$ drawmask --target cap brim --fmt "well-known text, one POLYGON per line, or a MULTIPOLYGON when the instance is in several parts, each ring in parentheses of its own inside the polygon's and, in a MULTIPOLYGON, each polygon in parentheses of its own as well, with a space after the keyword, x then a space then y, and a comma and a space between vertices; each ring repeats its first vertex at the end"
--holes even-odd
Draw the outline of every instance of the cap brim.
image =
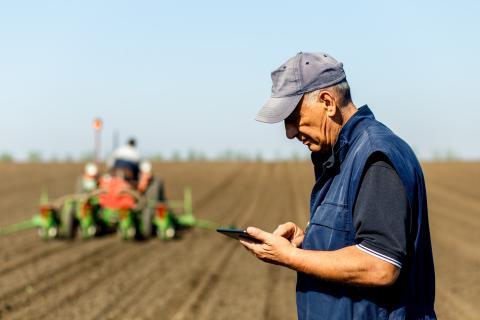
POLYGON ((288 117, 294 110, 304 94, 299 95, 290 96, 279 98, 270 98, 264 105, 256 115, 255 120, 262 122, 269 123, 276 123, 282 121, 288 117))

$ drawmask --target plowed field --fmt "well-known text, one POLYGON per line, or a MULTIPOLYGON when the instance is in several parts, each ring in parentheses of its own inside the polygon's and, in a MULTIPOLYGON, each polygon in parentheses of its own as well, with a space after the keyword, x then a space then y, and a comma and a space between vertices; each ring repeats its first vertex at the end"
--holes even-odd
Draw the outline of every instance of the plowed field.
MULTIPOLYGON (((296 314, 294 289, 296 274, 289 270, 261 263, 252 257, 234 241, 208 230, 193 229, 184 232, 178 240, 163 243, 156 239, 140 242, 126 242, 113 235, 86 241, 40 241, 35 230, 25 231, 0 238, 0 319, 294 319, 296 314)), ((194 211, 197 216, 223 224, 254 225, 270 230, 286 220, 293 220, 302 225, 307 222, 309 193, 313 180, 311 165, 307 163, 167 163, 156 165, 155 169, 165 180, 169 199, 181 198, 183 186, 192 186, 194 201, 194 211)), ((424 164, 428 187, 431 226, 437 275, 437 299, 436 308, 440 319, 480 319, 480 164, 424 164)), ((73 192, 75 179, 83 169, 80 164, 0 164, 0 227, 31 217, 35 211, 42 188, 47 188, 51 198, 73 192)))

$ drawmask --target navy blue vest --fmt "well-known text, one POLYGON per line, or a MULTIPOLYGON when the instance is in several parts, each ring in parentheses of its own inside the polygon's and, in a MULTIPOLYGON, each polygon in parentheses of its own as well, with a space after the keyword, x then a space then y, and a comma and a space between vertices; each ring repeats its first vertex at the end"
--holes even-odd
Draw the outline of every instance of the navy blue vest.
POLYGON ((413 217, 408 240, 407 256, 398 279, 394 285, 387 287, 358 287, 329 282, 301 273, 297 274, 297 300, 298 316, 299 320, 324 319, 365 319, 369 320, 382 319, 436 319, 434 308, 435 279, 427 212, 427 200, 423 175, 420 165, 410 147, 385 126, 376 120, 367 105, 363 106, 353 115, 341 130, 331 157, 325 162, 315 158, 319 155, 311 154, 315 166, 316 180, 311 197, 310 220, 302 246, 305 250, 334 250, 355 245, 355 231, 352 221, 352 213, 362 174, 368 159, 374 152, 381 152, 388 157, 404 185, 413 217))

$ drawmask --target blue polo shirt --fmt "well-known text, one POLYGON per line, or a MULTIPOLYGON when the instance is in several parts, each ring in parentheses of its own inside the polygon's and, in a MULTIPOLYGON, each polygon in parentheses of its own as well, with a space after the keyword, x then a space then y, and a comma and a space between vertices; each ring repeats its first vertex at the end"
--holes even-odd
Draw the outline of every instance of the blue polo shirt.
MULTIPOLYGON (((372 250, 371 254, 378 255, 401 268, 400 275, 395 284, 389 287, 358 287, 324 281, 309 275, 298 273, 297 282, 297 297, 298 319, 435 319, 434 304, 435 281, 427 212, 427 205, 424 180, 420 165, 410 147, 385 126, 377 121, 368 107, 364 106, 357 111, 342 128, 332 154, 326 161, 316 154, 312 156, 315 166, 316 182, 312 191, 310 220, 302 246, 305 250, 335 250, 354 245, 365 251, 372 250), (377 241, 367 236, 359 236, 359 223, 354 217, 355 212, 359 212, 355 205, 365 172, 373 155, 382 154, 382 160, 390 166, 403 187, 403 201, 407 202, 409 221, 408 228, 401 228, 404 235, 402 248, 385 245, 388 241, 377 241)), ((367 229, 371 234, 375 234, 375 229, 391 238, 380 222, 377 226, 370 224, 367 229)))

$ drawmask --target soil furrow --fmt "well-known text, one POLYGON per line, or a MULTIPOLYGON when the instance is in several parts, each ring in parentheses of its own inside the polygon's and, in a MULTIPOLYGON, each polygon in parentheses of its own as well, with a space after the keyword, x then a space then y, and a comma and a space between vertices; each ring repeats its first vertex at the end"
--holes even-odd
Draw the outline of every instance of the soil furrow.
MULTIPOLYGON (((225 310, 229 296, 241 296, 242 299, 253 298, 258 302, 268 303, 268 292, 264 290, 265 286, 276 286, 268 283, 268 275, 265 275, 268 265, 261 264, 243 250, 238 251, 241 248, 235 247, 238 253, 228 264, 224 266, 224 272, 218 274, 215 279, 215 288, 210 287, 206 297, 202 296, 202 301, 207 299, 211 303, 205 304, 198 302, 191 302, 191 305, 186 306, 182 313, 178 315, 179 319, 224 319, 225 317, 240 318, 248 318, 247 314, 239 315, 231 314, 225 310), (256 293, 252 295, 251 288, 245 288, 245 283, 235 284, 226 279, 244 279, 245 275, 245 270, 248 270, 250 280, 254 278, 259 289, 256 293), (250 268, 245 269, 239 266, 245 267, 246 258, 249 264, 253 264, 250 268), (232 286, 235 288, 235 292, 231 294, 232 286)), ((274 193, 268 191, 272 185, 276 185, 283 179, 276 179, 280 167, 272 163, 258 173, 258 185, 252 188, 254 193, 251 199, 251 206, 238 218, 247 223, 255 225, 262 224, 267 226, 266 218, 270 216, 266 214, 259 215, 254 213, 271 211, 278 214, 281 207, 281 201, 275 201, 274 193)), ((257 314, 262 314, 259 309, 257 314)), ((256 310, 254 307, 249 310, 256 310)), ((245 310, 241 308, 239 310, 245 310)))
POLYGON ((95 268, 99 264, 103 263, 116 254, 121 248, 117 245, 116 248, 108 250, 102 250, 100 248, 85 256, 84 259, 78 259, 70 263, 67 268, 60 270, 57 268, 53 271, 46 274, 41 278, 25 286, 18 287, 8 292, 0 298, 4 303, 3 307, 9 311, 17 312, 25 307, 30 307, 35 303, 35 299, 44 297, 49 292, 65 284, 70 282, 71 279, 76 279, 87 272, 86 267, 95 268))
MULTIPOLYGON (((35 305, 24 313, 30 317, 34 317, 38 319, 55 319, 53 318, 62 319, 66 318, 64 314, 58 314, 58 317, 52 314, 51 310, 60 310, 64 307, 68 308, 71 303, 77 304, 80 298, 92 299, 97 288, 109 288, 109 293, 117 281, 135 281, 134 276, 139 265, 143 265, 143 262, 153 262, 146 254, 152 247, 159 244, 153 242, 135 246, 135 250, 127 250, 130 248, 119 248, 110 259, 103 259, 94 265, 88 265, 89 270, 86 270, 70 283, 69 287, 65 288, 62 292, 52 293, 50 297, 42 297, 43 301, 41 305, 43 312, 35 312, 35 305), (118 266, 115 268, 111 268, 112 264, 118 266)), ((82 313, 82 320, 85 316, 85 313, 92 310, 85 309, 82 313)))
MULTIPOLYGON (((92 249, 84 254, 70 254, 71 256, 64 257, 60 256, 56 260, 41 260, 45 272, 36 272, 39 268, 32 268, 34 280, 24 279, 21 281, 12 282, 6 287, 11 289, 5 291, 0 297, 2 301, 10 297, 23 292, 25 287, 34 287, 45 282, 51 282, 54 278, 58 277, 64 273, 70 271, 72 267, 82 263, 88 263, 89 259, 94 258, 104 251, 110 251, 111 249, 119 246, 118 241, 110 241, 111 243, 97 242, 99 243, 92 243, 92 249), (59 264, 55 265, 53 264, 57 261, 59 264), (10 285, 15 284, 15 287, 10 285)), ((117 239, 110 239, 113 240, 119 240, 117 239)), ((9 277, 2 279, 3 280, 9 277)))
POLYGON ((195 203, 195 209, 201 208, 207 203, 217 196, 221 195, 223 190, 228 186, 235 182, 235 181, 246 168, 247 166, 244 164, 234 171, 227 176, 217 184, 211 188, 203 195, 201 199, 197 200, 195 203))
MULTIPOLYGON (((188 272, 183 276, 181 278, 185 279, 184 283, 187 282, 194 283, 194 291, 188 293, 186 300, 182 300, 183 312, 188 312, 189 308, 192 308, 196 306, 198 297, 194 292, 203 292, 204 288, 198 289, 199 283, 203 281, 204 282, 211 277, 210 273, 215 272, 216 268, 209 268, 210 272, 202 272, 199 281, 198 277, 199 273, 194 273, 188 272)), ((220 238, 219 235, 215 235, 222 245, 223 249, 212 250, 209 252, 212 257, 208 258, 209 264, 222 258, 222 252, 226 252, 231 254, 231 248, 235 249, 238 244, 228 239, 220 238)), ((235 197, 224 197, 224 201, 228 207, 223 211, 229 213, 228 219, 231 221, 235 221, 239 215, 242 215, 245 211, 243 207, 238 205, 235 197)), ((244 184, 243 180, 248 179, 253 174, 258 174, 252 170, 243 175, 236 180, 235 187, 238 188, 242 188, 244 184)), ((182 294, 178 294, 174 296, 171 293, 175 293, 175 291, 170 290, 170 296, 175 301, 170 301, 167 297, 163 297, 163 305, 176 305, 178 298, 182 294)), ((165 314, 165 312, 158 311, 156 312, 161 312, 162 316, 171 317, 169 314, 165 314)), ((185 290, 185 288, 180 285, 179 290, 185 290)), ((235 195, 238 191, 231 190, 235 195)), ((172 313, 177 311, 176 309, 169 312, 172 313)), ((225 191, 221 194, 225 195, 225 191)), ((255 181, 262 181, 259 179, 255 181)), ((223 258, 227 261, 229 259, 223 258)), ((155 310, 159 310, 157 307, 155 310)))
MULTIPOLYGON (((41 243, 40 245, 35 245, 30 248, 26 250, 19 250, 23 254, 17 254, 18 259, 14 259, 9 261, 11 263, 5 263, 0 270, 0 277, 1 277, 10 272, 17 270, 22 266, 29 264, 33 264, 41 260, 46 259, 50 256, 54 254, 60 254, 64 251, 70 251, 75 249, 79 246, 78 243, 74 243, 70 241, 66 243, 49 243, 47 248, 45 243, 41 243), (25 254, 29 252, 33 253, 31 255, 25 254), (43 250, 38 250, 39 246, 43 250)), ((42 242, 42 239, 37 239, 36 242, 42 242)))
MULTIPOLYGON (((193 283, 194 291, 188 291, 188 295, 185 299, 179 300, 179 297, 185 296, 180 292, 184 292, 188 288, 178 287, 179 292, 174 292, 170 289, 170 296, 173 300, 163 297, 162 302, 162 306, 171 305, 177 305, 181 302, 180 310, 169 308, 161 310, 158 305, 153 314, 160 314, 164 317, 169 319, 173 317, 183 317, 183 314, 190 314, 193 309, 198 309, 198 302, 200 298, 204 300, 209 292, 205 292, 209 279, 216 279, 218 276, 218 268, 227 268, 226 263, 231 259, 228 257, 236 252, 232 250, 238 250, 238 244, 229 239, 217 238, 221 240, 222 247, 218 250, 210 251, 211 258, 207 258, 210 265, 214 264, 214 267, 202 272, 199 280, 198 277, 199 273, 187 273, 182 277, 188 282, 193 283), (224 260, 223 264, 219 262, 224 260), (174 296, 172 293, 176 293, 174 296)), ((227 211, 232 216, 229 221, 245 220, 244 214, 246 210, 237 204, 234 198, 226 198, 225 199, 231 209, 227 211), (238 216, 243 217, 238 220, 238 216)), ((255 199, 250 204, 250 206, 247 210, 252 213, 255 207, 255 199)), ((242 188, 244 184, 237 181, 236 186, 242 188)), ((257 183, 261 183, 262 179, 256 179, 257 183)), ((249 191, 256 190, 255 188, 248 188, 249 191)), ((248 175, 244 175, 242 178, 248 178, 248 175)))
MULTIPOLYGON (((188 239, 189 245, 180 244, 176 244, 168 254, 163 253, 152 267, 143 272, 141 277, 136 277, 136 281, 131 283, 130 287, 122 288, 123 290, 130 293, 123 299, 113 301, 95 315, 92 319, 132 319, 136 318, 147 310, 168 298, 176 290, 174 284, 185 285, 185 282, 178 283, 179 267, 175 266, 179 260, 178 257, 188 256, 191 261, 200 260, 211 250, 217 250, 223 243, 212 244, 210 240, 203 237, 196 240, 188 239)), ((198 274, 201 270, 191 267, 187 272, 194 274, 198 274)), ((90 319, 88 316, 83 319, 90 319)), ((205 269, 202 265, 201 269, 205 269)))

